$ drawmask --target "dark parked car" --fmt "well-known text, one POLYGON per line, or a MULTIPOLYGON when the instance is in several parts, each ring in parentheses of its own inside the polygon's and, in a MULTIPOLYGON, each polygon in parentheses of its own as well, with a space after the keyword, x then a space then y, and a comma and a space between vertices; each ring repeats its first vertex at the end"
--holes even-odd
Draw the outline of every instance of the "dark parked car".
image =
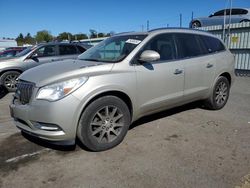
POLYGON ((0 52, 0 58, 7 58, 16 56, 16 54, 17 54, 24 50, 25 49, 27 48, 25 47, 9 47, 11 48, 6 48, 5 50, 0 52))
POLYGON ((15 56, 16 57, 5 59, 0 60, 0 85, 2 85, 10 92, 15 91, 16 87, 17 79, 20 74, 26 70, 39 65, 46 63, 67 59, 77 59, 78 55, 84 52, 87 48, 79 44, 75 44, 69 43, 70 44, 58 43, 45 43, 47 44, 42 44, 31 47, 24 50, 20 53, 15 56))
MULTIPOLYGON (((215 25, 223 25, 224 23, 224 14, 225 16, 225 23, 228 24, 230 20, 230 9, 225 9, 218 11, 208 17, 206 17, 194 18, 190 23, 190 28, 195 28, 208 26, 215 25)), ((231 12, 231 23, 235 23, 246 22, 250 21, 250 9, 248 8, 233 8, 231 12)))

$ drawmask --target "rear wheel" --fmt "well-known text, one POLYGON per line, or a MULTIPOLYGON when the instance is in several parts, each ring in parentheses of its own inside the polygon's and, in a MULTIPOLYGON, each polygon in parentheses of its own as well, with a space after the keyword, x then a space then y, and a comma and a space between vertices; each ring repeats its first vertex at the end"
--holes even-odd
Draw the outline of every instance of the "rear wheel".
POLYGON ((113 96, 104 96, 92 102, 84 111, 80 119, 80 120, 77 132, 77 136, 84 146, 93 151, 101 151, 106 150, 112 148, 122 142, 126 134, 130 124, 130 112, 127 106, 120 98, 113 96))
POLYGON ((0 76, 0 80, 3 86, 10 92, 14 92, 16 89, 17 84, 17 80, 20 74, 19 72, 15 71, 10 71, 3 73, 1 77, 0 76))
POLYGON ((213 89, 213 93, 212 94, 205 102, 205 106, 210 109, 214 110, 218 110, 224 107, 227 102, 229 95, 230 89, 230 85, 228 79, 222 76, 220 77, 219 77, 213 89))

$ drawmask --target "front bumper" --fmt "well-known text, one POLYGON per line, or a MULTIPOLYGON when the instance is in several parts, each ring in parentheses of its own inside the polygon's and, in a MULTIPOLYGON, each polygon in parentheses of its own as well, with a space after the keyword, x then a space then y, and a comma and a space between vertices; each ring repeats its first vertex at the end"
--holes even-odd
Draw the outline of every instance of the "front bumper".
POLYGON ((10 107, 10 111, 11 115, 14 119, 15 124, 18 128, 27 133, 33 136, 40 138, 44 140, 55 142, 65 142, 74 143, 76 136, 76 131, 78 123, 79 115, 78 107, 80 103, 79 100, 72 95, 70 95, 58 101, 52 102, 47 101, 43 100, 35 100, 28 104, 23 105, 19 103, 17 99, 14 98, 10 107), (45 125, 55 125, 59 128, 56 130, 45 130, 41 128, 40 124, 45 125))

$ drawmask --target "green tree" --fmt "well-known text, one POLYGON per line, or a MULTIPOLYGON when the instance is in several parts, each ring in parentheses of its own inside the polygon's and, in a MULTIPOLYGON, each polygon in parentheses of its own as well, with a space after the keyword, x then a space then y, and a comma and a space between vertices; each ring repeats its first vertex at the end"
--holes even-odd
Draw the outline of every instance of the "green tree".
POLYGON ((39 42, 48 42, 53 40, 53 37, 50 33, 50 32, 46 30, 41 30, 43 31, 38 31, 35 37, 36 41, 39 42))
POLYGON ((31 45, 35 44, 35 40, 30 34, 29 32, 25 37, 24 39, 24 43, 29 44, 33 44, 31 45))
POLYGON ((98 37, 104 37, 106 35, 104 33, 100 32, 99 34, 98 32, 98 37))
POLYGON ((74 38, 72 34, 68 32, 62 32, 64 33, 60 33, 57 38, 59 40, 73 40, 74 38))
POLYGON ((86 39, 89 37, 85 34, 79 33, 81 34, 75 34, 74 36, 74 40, 79 40, 86 39))
POLYGON ((22 33, 20 33, 16 39, 18 46, 22 46, 24 43, 24 38, 22 33))

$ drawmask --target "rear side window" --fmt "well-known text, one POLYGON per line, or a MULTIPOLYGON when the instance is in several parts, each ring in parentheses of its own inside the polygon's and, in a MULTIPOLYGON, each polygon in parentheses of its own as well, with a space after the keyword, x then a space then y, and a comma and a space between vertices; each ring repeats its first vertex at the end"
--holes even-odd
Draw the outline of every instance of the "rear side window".
POLYGON ((80 52, 81 53, 85 52, 87 50, 83 48, 84 47, 78 46, 77 47, 77 48, 80 52))
POLYGON ((60 55, 68 55, 77 54, 77 50, 75 46, 71 45, 59 45, 59 51, 60 55))
POLYGON ((224 16, 224 11, 226 10, 221 10, 219 11, 214 13, 213 16, 224 16))
POLYGON ((203 52, 199 43, 196 35, 191 34, 177 33, 176 36, 179 55, 179 58, 186 58, 198 56, 203 54, 203 52))
POLYGON ((200 36, 201 39, 204 44, 205 48, 206 46, 207 53, 213 53, 225 50, 225 47, 219 39, 213 37, 205 36, 200 36))

